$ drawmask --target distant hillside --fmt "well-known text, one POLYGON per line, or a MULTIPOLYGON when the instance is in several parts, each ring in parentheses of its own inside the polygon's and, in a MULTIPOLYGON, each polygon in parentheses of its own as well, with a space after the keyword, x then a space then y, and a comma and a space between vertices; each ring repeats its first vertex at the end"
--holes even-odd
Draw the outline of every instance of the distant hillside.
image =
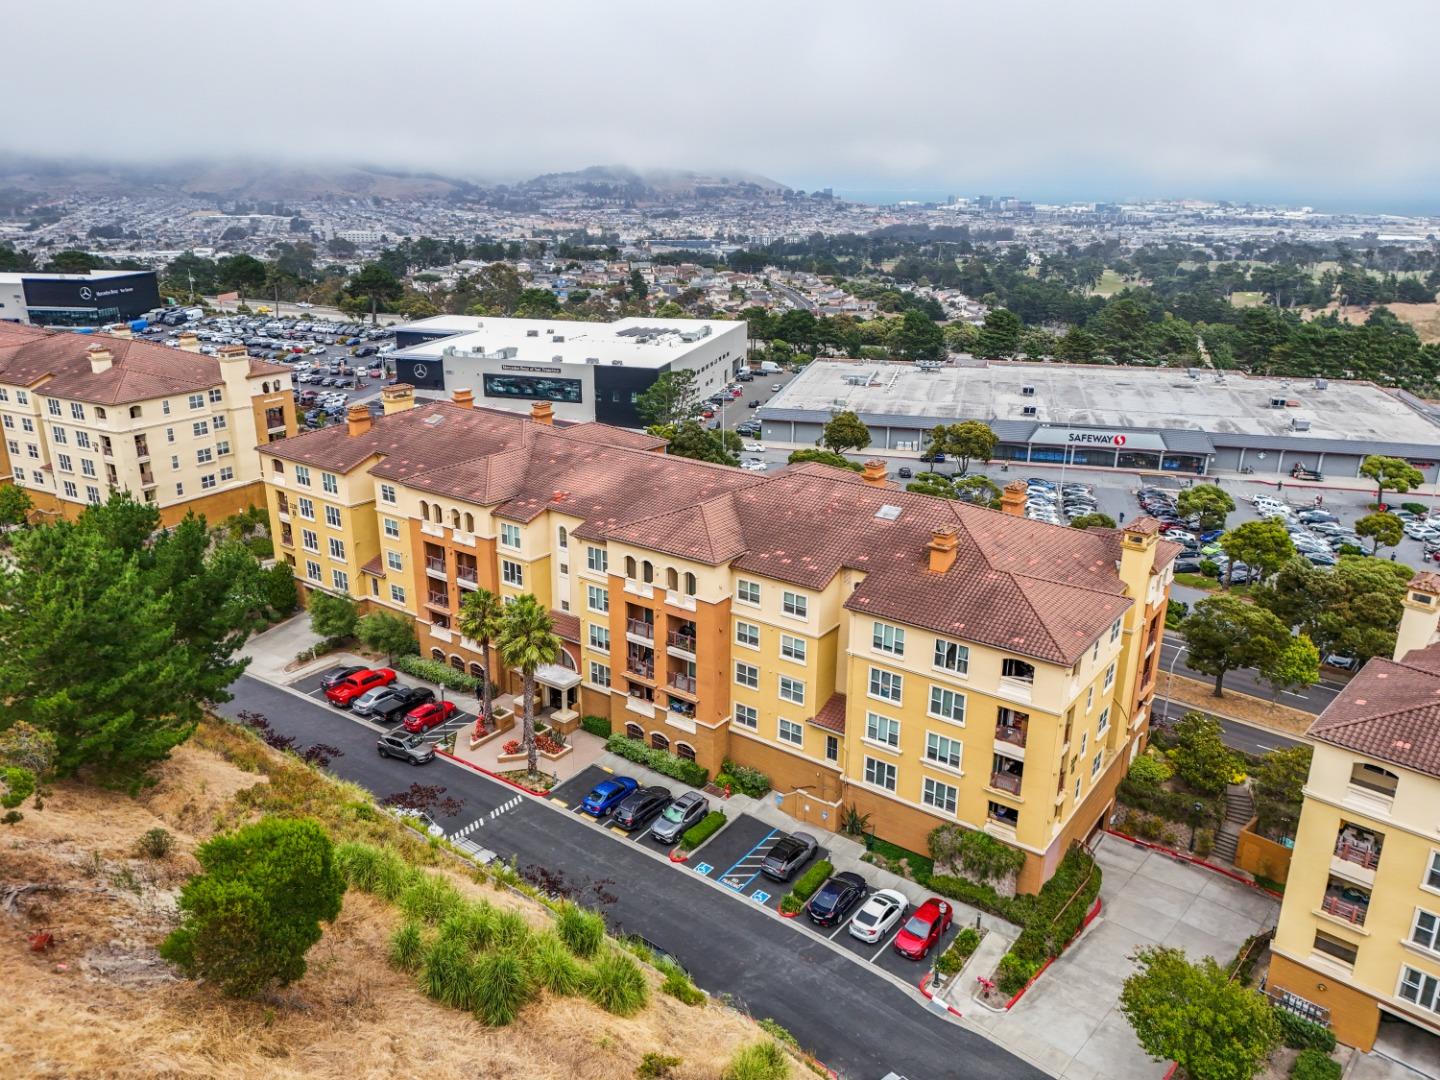
POLYGON ((622 166, 593 166, 577 171, 545 174, 517 185, 517 189, 533 195, 574 193, 605 197, 622 197, 631 199, 702 197, 708 195, 777 193, 786 190, 785 186, 765 177, 738 171, 721 174, 706 174, 683 170, 652 170, 641 172, 622 166))

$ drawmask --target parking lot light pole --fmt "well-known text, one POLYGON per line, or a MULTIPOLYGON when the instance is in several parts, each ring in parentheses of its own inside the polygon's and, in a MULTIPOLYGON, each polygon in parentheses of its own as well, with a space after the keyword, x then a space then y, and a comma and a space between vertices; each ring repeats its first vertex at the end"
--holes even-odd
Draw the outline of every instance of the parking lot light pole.
MULTIPOLYGON (((1169 704, 1172 700, 1174 669, 1181 655, 1188 650, 1188 645, 1182 644, 1176 646, 1176 652, 1167 669, 1166 719, 1169 720, 1169 704)), ((1162 633, 1162 645, 1163 643, 1163 631, 1162 633)))

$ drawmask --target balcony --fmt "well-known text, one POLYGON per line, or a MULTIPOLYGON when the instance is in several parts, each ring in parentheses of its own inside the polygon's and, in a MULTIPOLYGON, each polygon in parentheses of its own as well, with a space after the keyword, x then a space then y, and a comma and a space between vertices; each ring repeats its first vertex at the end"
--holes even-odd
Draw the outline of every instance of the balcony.
POLYGON ((448 591, 430 591, 427 595, 427 606, 445 611, 449 611, 449 598, 448 591))
POLYGON ((281 544, 286 547, 293 547, 294 543, 292 529, 287 525, 283 525, 280 536, 281 544))
POLYGON ((422 521, 420 527, 422 534, 439 538, 443 538, 444 534, 444 527, 439 524, 427 521, 422 521))
POLYGON ((432 577, 438 578, 444 580, 447 576, 447 570, 444 558, 430 557, 425 558, 425 566, 427 574, 432 577))
POLYGON ((1373 887, 1383 844, 1383 835, 1345 822, 1338 832, 1331 863, 1331 874, 1343 880, 1357 882, 1368 887, 1373 887))
POLYGON ((627 593, 647 599, 652 599, 654 595, 654 587, 652 583, 648 583, 627 577, 623 584, 623 590, 627 593))
POLYGON ((627 636, 633 639, 638 639, 647 643, 653 643, 655 635, 653 622, 629 617, 626 624, 627 636))
POLYGON ((478 588, 478 582, 477 567, 460 564, 456 568, 455 575, 457 584, 463 589, 473 590, 478 588))
POLYGON ((286 427, 285 417, 283 408, 267 408, 265 416, 267 433, 279 430, 283 431, 286 427))
POLYGON ((1379 848, 1348 842, 1342 837, 1337 842, 1333 854, 1342 861, 1354 864, 1364 869, 1374 871, 1377 867, 1380 854, 1379 848))
POLYGON ((693 697, 696 693, 697 687, 697 681, 694 677, 676 672, 669 677, 668 687, 676 692, 693 697))
POLYGON ((1015 677, 1003 676, 997 682, 998 690, 1001 694, 1014 700, 1028 703, 1032 700, 1033 692, 1033 678, 1029 679, 1015 677))
POLYGON ((1022 784, 1022 775, 1004 770, 997 770, 991 773, 990 786, 995 789, 1019 797, 1022 784))
POLYGON ((1321 904, 1321 911, 1331 916, 1357 926, 1364 926, 1370 900, 1370 894, 1367 890, 1341 882, 1331 877, 1321 904))
POLYGON ((653 660, 632 654, 627 657, 625 670, 627 675, 636 678, 653 683, 655 671, 653 660))
POLYGON ((681 631, 671 631, 667 636, 668 651, 673 654, 678 654, 688 659, 694 660, 696 653, 697 640, 693 633, 688 634, 681 631))
MULTIPOLYGON (((151 470, 146 466, 142 466, 140 472, 142 487, 152 487, 156 486, 157 482, 151 470)), ((112 468, 109 478, 111 484, 114 485, 116 481, 112 468)))

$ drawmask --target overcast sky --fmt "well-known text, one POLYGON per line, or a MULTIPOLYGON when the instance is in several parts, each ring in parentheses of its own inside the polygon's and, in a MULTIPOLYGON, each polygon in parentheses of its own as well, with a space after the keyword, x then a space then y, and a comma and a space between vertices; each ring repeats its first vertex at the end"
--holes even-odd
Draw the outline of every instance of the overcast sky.
POLYGON ((1440 206, 1440 93, 1434 77, 1437 0, 974 0, 790 0, 642 3, 625 0, 254 0, 241 4, 74 0, 64 4, 17 4, 6 10, 8 73, 14 104, 0 133, 0 149, 149 160, 216 153, 385 164, 497 179, 602 164, 756 172, 794 186, 1100 198, 1158 194, 1282 199, 1319 204, 1440 206))

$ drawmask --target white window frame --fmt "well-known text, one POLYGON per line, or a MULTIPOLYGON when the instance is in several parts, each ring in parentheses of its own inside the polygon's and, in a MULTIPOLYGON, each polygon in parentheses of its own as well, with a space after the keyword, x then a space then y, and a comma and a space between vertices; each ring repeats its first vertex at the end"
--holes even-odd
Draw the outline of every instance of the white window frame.
POLYGON ((807 643, 805 639, 782 633, 780 641, 780 655, 784 659, 801 664, 807 663, 807 643))
POLYGON ((864 740, 868 743, 893 751, 898 751, 900 743, 901 722, 897 719, 867 710, 864 740))
POLYGON ((745 579, 737 579, 736 594, 735 601, 741 603, 756 607, 760 606, 762 597, 761 584, 745 579))
POLYGON ((958 787, 930 777, 924 777, 922 783, 921 803, 941 813, 953 816, 958 812, 958 787))
POLYGON ((338 569, 332 569, 332 584, 337 591, 348 594, 349 589, 348 582, 348 573, 338 569))
POLYGON ((522 564, 508 559, 500 559, 502 583, 517 588, 524 588, 524 568, 522 564))
POLYGON ((1421 888, 1427 891, 1440 894, 1440 849, 1432 849, 1429 861, 1421 881, 1421 888))
POLYGON ((294 477, 297 485, 307 487, 311 486, 310 472, 308 466, 302 465, 296 465, 294 468, 294 477))
POLYGON ((388 517, 383 519, 383 529, 385 537, 397 539, 400 538, 401 532, 398 520, 388 517))
POLYGON ((399 552, 391 550, 386 550, 386 564, 389 569, 398 572, 403 572, 403 556, 399 552))
POLYGON ((936 637, 932 658, 932 668, 957 676, 968 677, 969 651, 969 646, 949 639, 936 637), (942 653, 947 653, 953 650, 955 654, 955 665, 951 666, 942 662, 942 653))
POLYGON ((608 653, 611 648, 610 630, 608 626, 593 622, 588 624, 588 645, 591 649, 608 653))
POLYGON ((587 585, 587 610, 597 613, 608 614, 610 609, 608 589, 593 585, 587 585))
POLYGON ((1106 671, 1102 688, 1102 692, 1108 692, 1114 684, 1116 675, 1116 662, 1112 661, 1106 671))
POLYGON ((759 650, 761 638, 761 631, 759 625, 737 620, 735 624, 735 643, 742 647, 759 650))
POLYGON ((1110 707, 1106 706, 1101 712, 1097 721, 1097 737, 1105 733, 1109 726, 1110 707))
POLYGON ((340 508, 330 505, 324 506, 326 522, 327 526, 338 529, 342 527, 342 520, 340 508))
POLYGON ((802 724, 780 717, 777 722, 777 737, 779 741, 803 748, 804 742, 804 730, 802 724))
POLYGON ((923 752, 923 761, 929 766, 959 772, 963 770, 964 744, 961 739, 941 732, 927 731, 925 746, 923 752), (939 757, 942 743, 947 744, 946 749, 953 751, 955 759, 952 763, 948 757, 939 757))
POLYGON ((869 668, 867 691, 868 696, 874 699, 896 704, 903 702, 903 689, 904 679, 902 675, 873 666, 869 668), (888 682, 894 692, 893 697, 878 691, 877 686, 882 690, 888 682))
POLYGON ((904 628, 876 620, 872 625, 872 649, 883 654, 895 656, 903 656, 905 649, 905 632, 904 628))
POLYGON ((607 689, 611 687, 611 671, 609 666, 592 659, 589 663, 589 680, 592 685, 603 687, 607 689))
POLYGON ((751 689, 759 689, 759 670, 758 666, 735 660, 734 669, 734 680, 736 684, 751 689))
POLYGON ((1409 1002, 1417 1007, 1440 1014, 1440 978, 1422 970, 1403 964, 1398 978, 1395 996, 1399 999, 1409 1002), (1405 995, 1404 990, 1412 975, 1416 977, 1414 981, 1418 983, 1415 998, 1405 995), (1428 1001, 1421 1000, 1428 988, 1428 1001))
POLYGON ((390 587, 390 594, 392 602, 403 605, 406 601, 406 594, 404 588, 393 583, 390 587))
POLYGON ((587 570, 598 573, 608 573, 608 551, 604 548, 593 546, 587 546, 587 570))
POLYGON ((783 614, 788 617, 800 619, 808 619, 808 597, 802 594, 787 590, 782 592, 782 602, 781 609, 783 614))
POLYGON ((322 472, 322 490, 331 494, 338 494, 338 478, 335 474, 328 472, 322 472))
POLYGON ((331 537, 329 540, 329 554, 330 558, 340 561, 344 561, 346 557, 345 541, 341 538, 331 537))
POLYGON ((1417 948, 1436 955, 1440 955, 1440 914, 1416 906, 1410 930, 1406 939, 1407 943, 1417 948), (1422 917, 1430 920, 1429 940, 1428 944, 1418 939, 1419 928, 1422 917))
POLYGON ((323 581, 323 570, 321 566, 317 561, 311 560, 306 560, 306 573, 307 579, 318 583, 323 581))
POLYGON ((1102 768, 1104 753, 1103 748, 1099 748, 1093 758, 1090 776, 1092 780, 1098 775, 1102 768))
POLYGON ((756 730, 758 726, 758 710, 752 706, 741 703, 735 703, 734 723, 749 730, 756 730))
POLYGON ((965 724, 967 704, 965 693, 935 684, 931 684, 927 707, 928 716, 961 726, 965 724), (947 694, 951 697, 952 703, 958 702, 958 716, 945 712, 937 702, 937 696, 942 702, 947 694))
POLYGON ((784 675, 779 675, 777 693, 781 700, 801 706, 805 705, 806 685, 804 681, 784 675))
POLYGON ((898 787, 898 769, 893 763, 865 756, 864 761, 864 782, 871 787, 892 792, 896 791, 898 787), (889 783, 883 782, 882 777, 888 778, 889 783))
POLYGON ((1117 618, 1111 626, 1109 641, 1113 644, 1119 638, 1122 627, 1122 618, 1117 618))
POLYGON ((381 483, 379 487, 380 498, 381 502, 389 504, 397 504, 397 496, 395 487, 387 483, 381 483))
POLYGON ((522 543, 522 534, 519 526, 509 522, 501 522, 499 530, 499 546, 512 550, 520 550, 522 543))

